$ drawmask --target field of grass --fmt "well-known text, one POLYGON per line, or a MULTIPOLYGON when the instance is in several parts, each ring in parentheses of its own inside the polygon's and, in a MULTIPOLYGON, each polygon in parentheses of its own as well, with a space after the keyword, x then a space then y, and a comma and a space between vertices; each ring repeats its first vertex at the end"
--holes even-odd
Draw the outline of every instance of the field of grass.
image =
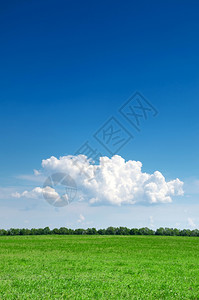
POLYGON ((183 237, 147 236, 12 236, 0 237, 0 299, 199 299, 199 238, 183 237))

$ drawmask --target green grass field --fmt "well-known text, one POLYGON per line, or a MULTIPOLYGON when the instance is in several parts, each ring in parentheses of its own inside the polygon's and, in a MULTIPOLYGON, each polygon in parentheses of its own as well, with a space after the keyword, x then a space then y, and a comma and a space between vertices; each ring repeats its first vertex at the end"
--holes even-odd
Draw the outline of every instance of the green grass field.
POLYGON ((199 299, 199 238, 183 237, 139 236, 12 236, 0 237, 0 299, 199 299))

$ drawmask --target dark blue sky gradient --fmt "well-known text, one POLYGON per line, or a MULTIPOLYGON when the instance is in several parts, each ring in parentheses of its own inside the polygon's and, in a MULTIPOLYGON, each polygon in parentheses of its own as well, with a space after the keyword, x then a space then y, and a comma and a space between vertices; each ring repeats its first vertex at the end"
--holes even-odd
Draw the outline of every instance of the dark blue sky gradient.
POLYGON ((92 141, 92 134, 112 115, 117 116, 123 124, 135 135, 135 139, 122 149, 119 154, 126 159, 142 160, 144 169, 149 172, 159 169, 169 178, 178 177, 182 179, 191 176, 198 176, 199 158, 198 160, 199 144, 198 140, 199 126, 198 118, 199 110, 199 1, 48 1, 8 1, 0 4, 0 35, 1 39, 0 56, 0 133, 1 139, 0 178, 31 172, 33 168, 39 168, 42 159, 55 155, 73 154, 86 139, 92 141), (118 113, 118 109, 137 89, 159 110, 158 116, 146 122, 142 127, 141 133, 137 134, 118 113))

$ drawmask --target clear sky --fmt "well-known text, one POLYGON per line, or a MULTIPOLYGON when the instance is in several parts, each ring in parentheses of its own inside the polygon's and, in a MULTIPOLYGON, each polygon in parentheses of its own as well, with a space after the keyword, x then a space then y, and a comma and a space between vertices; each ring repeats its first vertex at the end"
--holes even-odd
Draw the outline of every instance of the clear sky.
MULTIPOLYGON (((199 228, 199 142, 198 138, 199 128, 199 5, 198 1, 77 1, 25 1, 8 1, 0 4, 0 35, 1 39, 0 56, 0 135, 1 139, 0 156, 0 228, 19 227, 62 226, 75 227, 105 227, 110 225, 136 227, 148 226, 154 228, 161 226, 199 228), (142 161, 142 171, 151 174, 158 170, 168 183, 177 178, 184 183, 184 194, 171 196, 172 202, 159 200, 155 204, 147 201, 134 204, 123 203, 117 204, 100 198, 98 205, 90 203, 90 189, 81 202, 77 200, 62 208, 57 208, 47 203, 43 197, 30 196, 24 198, 23 191, 31 192, 35 187, 42 187, 46 174, 41 166, 41 162, 53 156, 57 158, 74 154, 85 141, 103 155, 111 158, 113 154, 117 154, 127 161, 142 161), (111 154, 94 136, 112 116, 135 138, 129 140, 125 145, 111 154), (141 117, 140 132, 118 111, 137 90, 159 113, 155 116, 147 110, 147 120, 141 117), (39 174, 34 175, 33 169, 39 170, 39 174), (17 192, 19 197, 13 196, 17 192)), ((51 166, 51 170, 64 170, 62 166, 58 169, 51 166)))

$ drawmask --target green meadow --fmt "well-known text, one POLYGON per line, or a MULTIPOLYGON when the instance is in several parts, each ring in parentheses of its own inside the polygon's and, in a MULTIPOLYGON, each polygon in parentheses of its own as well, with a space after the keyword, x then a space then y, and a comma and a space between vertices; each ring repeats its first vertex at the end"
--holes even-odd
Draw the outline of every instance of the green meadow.
POLYGON ((199 238, 195 237, 149 236, 63 236, 50 235, 46 236, 0 236, 0 299, 124 299, 199 299, 199 238))

